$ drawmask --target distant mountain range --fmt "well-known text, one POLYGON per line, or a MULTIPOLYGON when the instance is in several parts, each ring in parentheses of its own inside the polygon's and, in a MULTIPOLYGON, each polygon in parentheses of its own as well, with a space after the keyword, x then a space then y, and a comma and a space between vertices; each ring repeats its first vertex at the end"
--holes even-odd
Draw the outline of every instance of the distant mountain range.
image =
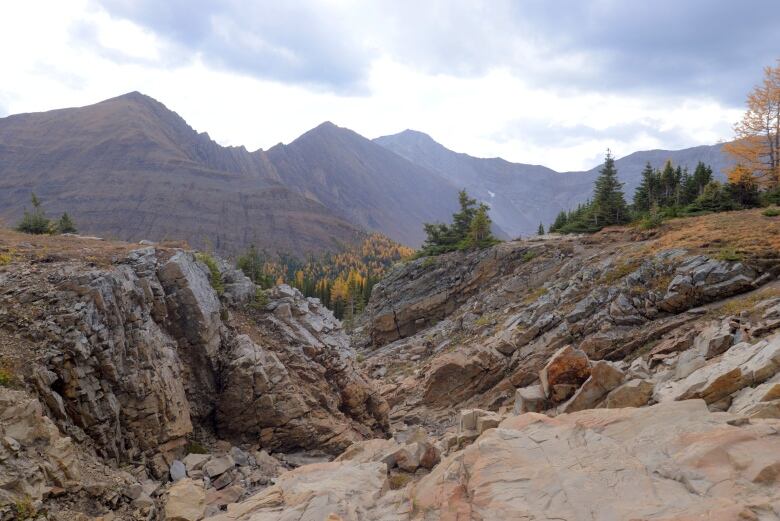
MULTIPOLYGON (((571 209, 591 196, 593 183, 601 166, 582 172, 558 172, 543 166, 509 162, 499 158, 478 158, 449 150, 424 133, 406 130, 397 134, 376 138, 374 141, 415 163, 437 173, 457 186, 466 188, 470 193, 491 206, 491 218, 512 237, 535 233, 540 222, 549 225, 561 209, 571 209)), ((709 164, 719 176, 724 177, 722 172, 729 164, 728 159, 721 151, 721 144, 709 146, 700 146, 677 151, 659 150, 636 152, 616 161, 619 176, 624 183, 624 191, 629 201, 641 178, 641 173, 647 162, 658 169, 668 160, 692 170, 699 161, 709 164)))
MULTIPOLYGON (((422 222, 447 221, 457 205, 456 193, 461 187, 490 205, 497 233, 506 237, 534 233, 540 221, 548 224, 560 210, 588 199, 597 171, 559 173, 542 166, 511 163, 499 158, 482 159, 450 151, 425 134, 411 130, 371 140, 326 121, 289 144, 249 153, 244 147, 222 147, 205 134, 194 131, 182 118, 151 97, 135 92, 88 106, 0 118, 0 219, 11 225, 29 204, 30 191, 37 193, 51 217, 68 210, 83 231, 119 239, 185 239, 198 248, 208 246, 232 255, 253 244, 271 251, 301 255, 340 250, 363 239, 367 231, 378 231, 401 243, 418 247, 424 238, 422 222)), ((632 193, 647 160, 659 167, 666 159, 692 168, 700 159, 719 171, 728 164, 718 145, 675 151, 638 152, 616 161, 628 195, 632 193)))

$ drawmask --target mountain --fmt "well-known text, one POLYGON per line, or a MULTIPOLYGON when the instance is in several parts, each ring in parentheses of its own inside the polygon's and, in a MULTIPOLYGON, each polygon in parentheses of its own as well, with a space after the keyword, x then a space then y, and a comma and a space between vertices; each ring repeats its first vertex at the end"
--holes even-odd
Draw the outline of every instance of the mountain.
MULTIPOLYGON (((491 216, 498 225, 513 236, 534 234, 540 222, 550 224, 560 210, 572 208, 591 197, 593 183, 601 166, 582 172, 558 172, 543 166, 509 162, 500 158, 479 158, 449 150, 426 134, 411 129, 396 134, 375 138, 375 142, 413 162, 437 173, 457 186, 466 188, 469 192, 491 206, 491 216)), ((698 160, 710 164, 719 176, 729 164, 719 145, 696 147, 677 151, 657 150, 636 152, 616 161, 621 180, 625 183, 624 189, 629 200, 640 180, 642 170, 648 161, 655 167, 661 167, 667 159, 693 170, 698 160)))
POLYGON ((289 144, 249 153, 244 147, 223 147, 190 127, 182 118, 151 97, 135 92, 89 106, 0 118, 0 216, 8 225, 19 219, 33 190, 43 201, 49 216, 69 211, 84 232, 126 240, 151 239, 185 239, 198 248, 209 246, 226 253, 234 253, 252 244, 276 252, 289 252, 298 255, 342 250, 345 245, 359 244, 368 232, 378 232, 406 245, 419 246, 424 238, 422 222, 447 221, 457 206, 457 187, 433 171, 413 163, 350 130, 325 122, 289 144))
MULTIPOLYGON (((32 192, 37 193, 50 217, 69 211, 83 232, 125 240, 185 239, 196 247, 209 247, 231 255, 253 244, 273 252, 288 252, 300 257, 360 244, 368 232, 379 232, 398 242, 415 247, 423 243, 423 222, 447 222, 457 205, 456 191, 463 188, 490 206, 497 236, 504 238, 535 233, 540 221, 548 225, 560 210, 571 208, 589 198, 598 167, 586 172, 557 172, 544 166, 512 163, 499 158, 478 158, 449 150, 425 134, 409 130, 371 140, 327 121, 288 144, 251 152, 242 147, 224 147, 191 128, 180 116, 152 98, 135 92, 88 106, 0 118, 0 219, 9 225, 19 220, 32 192)), ((639 151, 616 161, 629 197, 647 160, 658 167, 667 159, 692 168, 699 159, 720 170, 726 163, 719 145, 675 151, 639 151)))
POLYGON ((422 223, 447 220, 457 207, 457 190, 454 185, 437 174, 404 158, 348 129, 326 122, 304 134, 288 145, 277 145, 266 152, 268 160, 275 168, 285 186, 303 196, 318 201, 344 219, 363 228, 381 232, 404 244, 419 246, 424 238, 422 223))
POLYGON ((135 92, 90 106, 11 116, 0 120, 0 216, 9 224, 15 222, 29 202, 30 192, 34 191, 44 203, 45 210, 51 216, 67 211, 73 216, 82 231, 125 240, 152 239, 185 239, 195 246, 211 246, 222 252, 235 252, 253 243, 262 248, 301 254, 334 249, 340 244, 357 242, 364 235, 361 229, 341 218, 322 204, 288 189, 276 179, 277 174, 262 153, 251 154, 243 148, 223 148, 204 134, 198 134, 180 117, 150 97, 135 92))

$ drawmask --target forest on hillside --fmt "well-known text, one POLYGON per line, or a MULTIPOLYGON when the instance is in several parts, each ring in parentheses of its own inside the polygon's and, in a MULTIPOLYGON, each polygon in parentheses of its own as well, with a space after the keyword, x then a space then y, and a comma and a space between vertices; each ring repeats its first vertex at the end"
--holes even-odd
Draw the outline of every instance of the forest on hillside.
POLYGON ((362 312, 376 282, 382 278, 395 263, 412 256, 414 250, 398 243, 379 233, 371 233, 358 245, 344 248, 342 252, 324 254, 301 259, 293 255, 283 253, 273 256, 252 246, 237 259, 237 266, 256 283, 265 288, 278 284, 286 283, 298 289, 307 297, 316 297, 338 317, 348 322, 362 312))

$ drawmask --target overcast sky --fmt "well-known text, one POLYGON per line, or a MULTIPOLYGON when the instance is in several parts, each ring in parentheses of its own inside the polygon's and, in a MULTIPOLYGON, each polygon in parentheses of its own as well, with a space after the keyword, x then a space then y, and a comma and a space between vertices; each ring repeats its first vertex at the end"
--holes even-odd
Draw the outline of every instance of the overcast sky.
POLYGON ((589 168, 599 162, 607 146, 620 156, 642 149, 688 147, 730 138, 732 125, 741 113, 746 92, 760 80, 762 68, 780 57, 780 0, 482 0, 286 0, 282 1, 194 0, 12 0, 3 3, 0 21, 0 115, 84 105, 136 90, 156 98, 223 145, 244 145, 251 150, 290 140, 327 119, 371 138, 411 128, 425 132, 449 148, 483 157, 500 156, 512 161, 542 164, 562 171, 589 168))

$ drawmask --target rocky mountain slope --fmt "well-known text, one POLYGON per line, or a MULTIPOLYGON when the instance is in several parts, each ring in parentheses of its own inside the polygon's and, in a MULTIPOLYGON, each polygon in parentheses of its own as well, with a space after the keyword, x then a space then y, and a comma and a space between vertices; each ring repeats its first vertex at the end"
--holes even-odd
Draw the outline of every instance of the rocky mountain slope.
MULTIPOLYGON (((553 221, 559 211, 571 209, 584 202, 591 196, 593 183, 598 174, 599 166, 587 171, 560 173, 543 166, 509 162, 499 158, 479 158, 449 150, 424 133, 406 130, 397 134, 380 137, 374 141, 414 163, 437 173, 457 186, 462 187, 491 206, 491 216, 498 225, 513 237, 535 234, 540 220, 547 225, 553 221)), ((660 168, 668 160, 693 170, 699 161, 711 165, 717 176, 721 177, 730 160, 721 151, 721 145, 695 147, 681 150, 655 150, 635 152, 616 161, 620 179, 625 183, 624 189, 629 198, 640 182, 642 170, 649 161, 654 168, 660 168)))
POLYGON ((223 148, 204 134, 197 134, 183 119, 152 98, 133 92, 91 106, 0 118, 0 217, 9 225, 19 219, 34 190, 51 216, 69 212, 85 232, 126 240, 185 240, 197 248, 209 246, 225 253, 235 253, 253 244, 268 251, 304 254, 340 250, 342 245, 358 243, 367 230, 386 234, 398 242, 419 246, 423 239, 422 222, 448 219, 457 204, 456 187, 435 174, 354 133, 326 122, 290 144, 250 153, 242 147, 223 148))
MULTIPOLYGON (((188 451, 219 443, 255 450, 294 452, 311 448, 336 454, 355 441, 383 434, 387 428, 387 406, 355 365, 355 357, 337 320, 317 302, 286 286, 278 286, 258 300, 256 287, 244 275, 224 264, 220 267, 224 290, 220 296, 211 285, 209 269, 190 252, 160 247, 102 243, 93 239, 30 237, 4 231, 0 238, 4 266, 0 267, 0 352, 4 387, 0 386, 0 431, 5 435, 0 462, 0 505, 11 498, 37 500, 62 496, 72 503, 93 502, 88 511, 97 514, 102 510, 147 511, 154 504, 143 484, 173 477, 188 451), (137 486, 146 492, 128 495, 125 488, 137 486), (118 473, 107 470, 106 465, 128 470, 118 473)), ((256 485, 249 474, 230 470, 216 488, 235 485, 240 495, 256 485)), ((232 465, 205 471, 208 478, 222 476, 232 465)), ((267 476, 255 476, 265 484, 267 476)))
POLYGON ((657 229, 611 228, 586 238, 549 236, 504 243, 482 251, 453 253, 400 265, 375 288, 364 315, 349 339, 326 309, 283 284, 264 294, 224 262, 212 272, 193 252, 159 245, 115 243, 71 236, 37 238, 3 231, 0 238, 0 519, 14 519, 35 510, 52 519, 288 520, 345 520, 636 519, 780 519, 780 220, 754 210, 670 221, 657 229))
MULTIPOLYGON (((463 187, 490 205, 497 235, 508 238, 535 233, 540 219, 548 225, 561 209, 569 209, 589 197, 596 171, 560 174, 542 166, 509 163, 499 158, 481 159, 449 151, 424 134, 411 131, 372 140, 326 122, 288 144, 251 152, 241 147, 221 147, 204 133, 196 133, 181 117, 150 97, 134 92, 89 106, 0 118, 0 217, 8 227, 20 218, 33 190, 42 199, 50 216, 69 211, 84 232, 122 240, 185 240, 197 248, 211 247, 225 254, 234 254, 253 244, 268 251, 304 254, 341 250, 343 245, 358 244, 366 231, 382 233, 403 244, 418 247, 424 239, 423 222, 447 222, 457 205, 456 191, 463 187)), ((659 167, 667 159, 691 167, 701 159, 719 170, 726 165, 717 145, 676 151, 641 151, 616 161, 629 194, 633 191, 646 160, 659 167)))
POLYGON ((331 250, 339 244, 359 241, 363 234, 358 227, 342 219, 318 202, 294 193, 275 180, 275 172, 263 154, 250 154, 242 148, 223 148, 204 134, 198 134, 178 116, 153 99, 138 93, 132 93, 86 107, 11 116, 0 120, 0 217, 11 226, 29 204, 31 190, 40 196, 50 217, 66 211, 74 217, 82 231, 119 239, 186 240, 198 247, 210 246, 231 254, 252 244, 274 251, 301 252, 331 250))

